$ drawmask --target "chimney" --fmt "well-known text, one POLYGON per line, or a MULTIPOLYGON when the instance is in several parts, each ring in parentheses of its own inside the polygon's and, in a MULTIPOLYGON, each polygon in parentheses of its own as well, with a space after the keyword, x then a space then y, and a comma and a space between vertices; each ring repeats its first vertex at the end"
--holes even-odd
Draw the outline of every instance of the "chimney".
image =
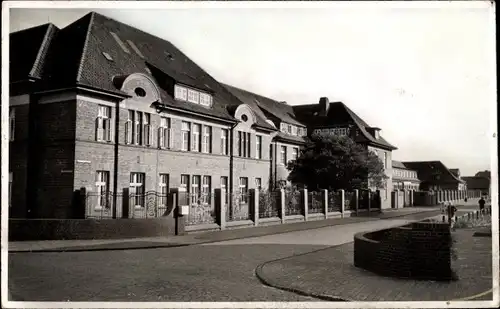
POLYGON ((321 97, 319 101, 319 104, 320 114, 323 113, 326 115, 328 113, 329 105, 330 107, 329 100, 327 97, 321 97))

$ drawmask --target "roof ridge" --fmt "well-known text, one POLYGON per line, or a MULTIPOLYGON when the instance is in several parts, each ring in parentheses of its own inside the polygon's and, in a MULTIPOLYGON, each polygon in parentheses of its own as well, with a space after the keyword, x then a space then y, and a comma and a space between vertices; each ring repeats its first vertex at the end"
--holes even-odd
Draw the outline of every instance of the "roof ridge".
POLYGON ((29 75, 30 77, 34 77, 35 72, 38 68, 42 55, 45 51, 45 48, 48 48, 47 43, 49 39, 49 36, 56 30, 54 29, 58 29, 55 25, 51 23, 47 23, 47 29, 46 29, 44 37, 41 43, 36 57, 31 70, 30 69, 29 75))
POLYGON ((84 44, 82 50, 82 52, 78 66, 78 69, 76 79, 76 83, 80 82, 81 77, 83 68, 83 64, 87 57, 87 49, 91 30, 93 22, 94 22, 95 15, 99 13, 92 11, 84 16, 82 19, 87 18, 85 17, 89 16, 88 27, 86 32, 84 44))
POLYGON ((288 105, 285 101, 285 103, 283 103, 272 98, 261 95, 251 91, 234 86, 228 84, 222 83, 220 84, 225 85, 229 87, 234 88, 241 91, 245 92, 252 95, 256 96, 273 101, 280 104, 285 104, 289 106, 291 106, 292 105, 288 105))
POLYGON ((37 28, 48 27, 52 26, 58 29, 60 29, 52 23, 50 22, 47 23, 35 26, 28 28, 23 29, 13 32, 9 33, 9 36, 21 33, 28 31, 30 31, 37 28))

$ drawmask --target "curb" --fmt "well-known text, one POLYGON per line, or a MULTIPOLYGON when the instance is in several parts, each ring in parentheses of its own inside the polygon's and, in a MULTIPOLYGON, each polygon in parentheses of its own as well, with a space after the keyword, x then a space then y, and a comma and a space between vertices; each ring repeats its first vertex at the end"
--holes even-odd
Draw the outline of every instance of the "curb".
MULTIPOLYGON (((298 229, 290 231, 285 231, 267 234, 248 236, 235 237, 223 239, 209 240, 201 240, 188 243, 169 243, 154 245, 150 245, 122 247, 114 248, 104 247, 104 243, 102 248, 82 248, 83 246, 73 248, 69 247, 63 247, 46 249, 22 250, 8 250, 8 253, 33 253, 37 252, 42 253, 65 252, 106 251, 129 250, 151 249, 164 248, 170 248, 206 244, 218 242, 266 236, 282 234, 301 231, 319 229, 328 227, 361 223, 365 221, 361 221, 359 222, 354 222, 342 223, 317 227, 298 229)), ((407 214, 401 214, 384 218, 370 217, 366 217, 366 221, 387 220, 400 217, 408 216, 436 211, 438 210, 425 210, 407 214)), ((109 245, 118 244, 116 243, 110 243, 109 245)), ((93 245, 89 245, 88 247, 95 246, 93 245)), ((361 216, 356 218, 362 218, 361 216)), ((132 237, 131 241, 133 241, 132 237)))
POLYGON ((315 292, 309 292, 294 288, 283 286, 264 278, 262 269, 265 265, 286 259, 318 252, 341 246, 352 242, 331 246, 324 248, 303 253, 289 256, 265 262, 261 264, 256 267, 254 273, 258 280, 263 284, 270 287, 289 292, 299 295, 311 297, 326 301, 337 302, 350 302, 354 300, 352 300, 335 296, 313 293, 315 292))

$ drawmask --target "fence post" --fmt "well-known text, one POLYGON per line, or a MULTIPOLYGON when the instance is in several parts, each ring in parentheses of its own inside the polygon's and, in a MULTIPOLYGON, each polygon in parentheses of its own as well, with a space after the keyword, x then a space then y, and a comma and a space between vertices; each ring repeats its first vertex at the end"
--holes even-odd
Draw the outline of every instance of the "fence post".
POLYGON ((250 196, 250 211, 252 215, 254 223, 254 226, 258 226, 259 216, 259 193, 258 189, 251 189, 249 190, 250 196))
POLYGON ((414 192, 415 192, 414 190, 410 190, 410 206, 413 207, 414 205, 414 192))
POLYGON ((339 190, 340 194, 340 198, 341 196, 340 201, 341 205, 340 209, 341 213, 341 218, 344 218, 345 208, 345 191, 342 189, 339 190))
POLYGON ((306 189, 302 189, 302 203, 303 209, 304 221, 307 221, 308 217, 308 190, 306 189))
POLYGON ((357 216, 359 212, 359 190, 357 189, 354 190, 355 204, 355 212, 357 216))
POLYGON ((175 221, 175 235, 184 235, 185 233, 185 226, 186 218, 182 215, 180 215, 180 206, 183 206, 180 202, 180 193, 182 191, 178 189, 180 188, 171 188, 170 190, 170 194, 169 194, 173 208, 174 217, 175 221))
POLYGON ((371 190, 368 190, 367 192, 367 196, 368 210, 368 214, 370 214, 371 210, 371 199, 372 197, 371 190))
POLYGON ((125 187, 127 188, 123 188, 122 199, 122 218, 129 218, 130 214, 130 201, 129 188, 125 187))
POLYGON ((223 197, 222 190, 221 188, 217 188, 215 189, 214 190, 214 203, 216 215, 217 222, 219 225, 221 230, 224 230, 226 227, 226 217, 225 213, 226 211, 225 206, 223 202, 223 197))
POLYGON ((286 219, 286 212, 285 203, 286 199, 285 195, 285 191, 284 189, 280 189, 280 200, 279 198, 281 212, 281 216, 282 224, 284 224, 286 219))
POLYGON ((328 217, 328 191, 329 190, 325 189, 323 190, 322 191, 322 199, 324 210, 325 219, 329 218, 328 217))

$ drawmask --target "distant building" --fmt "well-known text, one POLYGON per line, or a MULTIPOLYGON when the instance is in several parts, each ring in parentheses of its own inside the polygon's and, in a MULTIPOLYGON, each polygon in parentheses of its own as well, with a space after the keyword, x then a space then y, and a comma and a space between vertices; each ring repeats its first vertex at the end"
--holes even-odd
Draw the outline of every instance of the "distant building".
POLYGON ((463 177, 463 180, 466 181, 468 190, 480 190, 481 194, 491 196, 490 190, 491 186, 491 181, 489 178, 485 177, 471 176, 466 176, 468 177, 463 177))
POLYGON ((409 168, 399 161, 394 161, 393 159, 392 164, 393 177, 392 175, 393 189, 396 190, 413 190, 418 191, 420 187, 420 182, 417 171, 409 168))
POLYGON ((488 170, 484 170, 486 171, 481 171, 476 173, 475 176, 477 177, 481 177, 489 179, 491 179, 491 172, 488 170))
POLYGON ((420 185, 420 189, 424 191, 431 190, 466 190, 466 182, 458 177, 452 172, 440 161, 423 161, 419 162, 403 162, 404 166, 412 170, 417 171, 418 177, 421 181, 420 185))

